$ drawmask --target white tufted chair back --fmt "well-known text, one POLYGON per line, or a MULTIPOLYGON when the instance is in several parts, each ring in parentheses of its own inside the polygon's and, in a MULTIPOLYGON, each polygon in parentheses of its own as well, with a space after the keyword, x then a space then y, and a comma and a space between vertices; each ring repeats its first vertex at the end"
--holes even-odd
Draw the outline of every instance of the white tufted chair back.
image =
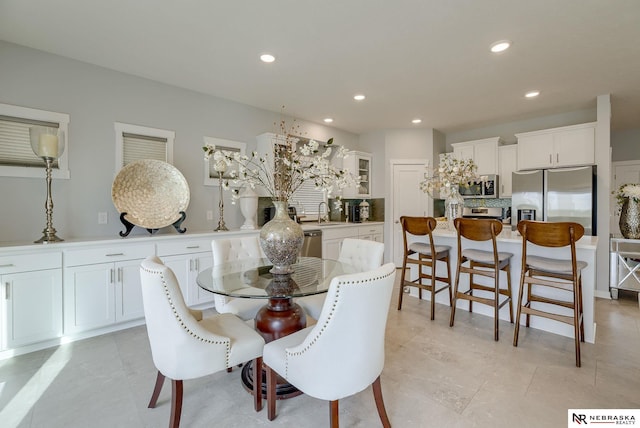
POLYGON ((366 240, 349 238, 344 238, 338 260, 356 267, 358 271, 368 271, 380 267, 383 263, 384 247, 383 243, 370 240, 366 240))
MULTIPOLYGON (((216 239, 212 241, 213 264, 216 265, 245 258, 264 258, 265 256, 260 246, 258 235, 254 236, 228 239, 216 239)), ((215 294, 214 298, 215 308, 218 313, 231 313, 245 320, 253 319, 258 310, 264 305, 265 301, 261 299, 237 299, 215 294)))
POLYGON ((266 345, 263 354, 264 362, 306 394, 316 398, 332 401, 358 393, 373 383, 383 371, 385 353, 384 348, 385 330, 396 270, 394 263, 389 263, 376 269, 365 272, 340 276, 333 279, 330 285, 326 302, 316 325, 304 330, 306 337, 297 345, 285 349, 285 362, 278 352, 277 340, 266 345))
POLYGON ((191 379, 207 375, 230 367, 230 362, 233 358, 230 352, 231 345, 228 337, 215 335, 201 326, 186 306, 177 280, 172 270, 164 265, 158 257, 149 257, 141 263, 141 280, 145 317, 154 364, 161 373, 172 379, 191 379))

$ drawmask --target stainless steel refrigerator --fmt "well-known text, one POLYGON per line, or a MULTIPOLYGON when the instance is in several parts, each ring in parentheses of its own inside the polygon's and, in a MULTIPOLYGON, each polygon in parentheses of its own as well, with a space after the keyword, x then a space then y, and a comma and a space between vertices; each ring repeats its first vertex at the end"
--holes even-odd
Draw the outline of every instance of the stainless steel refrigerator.
POLYGON ((552 222, 569 221, 578 223, 584 226, 586 235, 596 235, 596 166, 585 166, 584 167, 523 171, 514 172, 512 178, 512 225, 516 226, 519 221, 525 219, 548 221, 552 222))

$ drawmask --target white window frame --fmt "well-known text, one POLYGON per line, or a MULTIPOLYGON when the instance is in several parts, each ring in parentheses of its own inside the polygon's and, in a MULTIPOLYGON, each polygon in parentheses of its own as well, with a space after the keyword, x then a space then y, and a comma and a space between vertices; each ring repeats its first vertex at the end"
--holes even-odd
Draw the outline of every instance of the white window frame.
POLYGON ((124 141, 123 134, 126 133, 152 137, 163 138, 167 140, 166 147, 166 162, 173 165, 173 150, 175 138, 175 131, 171 131, 162 129, 143 126, 124 123, 119 122, 115 122, 114 125, 116 137, 116 157, 115 161, 116 169, 115 173, 117 174, 124 165, 124 141))
MULTIPOLYGON (((215 145, 216 150, 239 151, 241 155, 245 155, 246 151, 246 143, 229 140, 213 137, 204 136, 204 141, 205 145, 215 145)), ((210 160, 204 159, 204 186, 219 186, 219 179, 211 174, 211 169, 210 160)), ((229 170, 223 174, 223 178, 229 180, 231 187, 239 187, 231 181, 230 171, 229 170)), ((203 154, 203 159, 204 157, 204 151, 203 154)))
MULTIPOLYGON (((52 169, 52 178, 57 179, 70 179, 70 174, 68 164, 68 154, 70 150, 68 136, 68 130, 70 119, 68 114, 54 112, 0 103, 0 115, 38 121, 58 123, 64 140, 65 148, 64 152, 58 159, 58 167, 52 169)), ((42 168, 38 167, 18 166, 0 165, 0 176, 11 177, 36 178, 44 178, 44 174, 45 164, 43 160, 42 168)))

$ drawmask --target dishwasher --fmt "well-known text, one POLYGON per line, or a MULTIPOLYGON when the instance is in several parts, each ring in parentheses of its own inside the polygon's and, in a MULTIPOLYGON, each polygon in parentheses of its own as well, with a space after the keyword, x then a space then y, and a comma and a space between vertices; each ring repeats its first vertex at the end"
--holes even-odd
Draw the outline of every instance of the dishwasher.
POLYGON ((322 258, 322 230, 308 230, 304 232, 304 239, 302 248, 299 256, 306 257, 315 257, 322 258))

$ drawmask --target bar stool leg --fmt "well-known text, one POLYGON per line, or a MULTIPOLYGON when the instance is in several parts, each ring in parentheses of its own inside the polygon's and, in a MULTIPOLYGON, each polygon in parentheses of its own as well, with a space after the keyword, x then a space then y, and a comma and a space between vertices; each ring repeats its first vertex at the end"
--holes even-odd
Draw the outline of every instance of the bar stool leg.
POLYGON ((523 291, 525 284, 524 282, 525 278, 525 274, 524 269, 521 274, 519 288, 517 304, 517 313, 515 321, 514 337, 513 344, 514 347, 517 347, 518 343, 519 330, 520 326, 521 311, 522 305, 523 291))
POLYGON ((446 262, 447 270, 447 275, 448 291, 449 295, 450 307, 452 304, 452 287, 453 289, 452 283, 450 269, 450 260, 448 256, 444 259, 442 259, 446 262))
POLYGON ((500 298, 499 300, 500 293, 499 280, 499 276, 500 270, 496 264, 494 272, 495 277, 494 278, 495 287, 494 302, 494 340, 497 341, 499 340, 499 311, 500 305, 499 306, 500 298))
POLYGON ((457 296, 459 285, 460 271, 461 267, 461 263, 459 262, 458 261, 455 279, 455 285, 454 287, 452 301, 450 319, 450 327, 453 327, 454 323, 456 307, 457 300, 457 296))
POLYGON ((404 290, 405 284, 404 286, 406 275, 407 266, 406 257, 405 257, 403 261, 401 278, 400 283, 399 297, 397 310, 401 310, 403 299, 404 290))
POLYGON ((507 281, 507 286, 509 302, 509 309, 510 321, 513 325, 514 321, 512 292, 511 281, 510 268, 510 264, 508 264, 504 269, 506 273, 507 281))

